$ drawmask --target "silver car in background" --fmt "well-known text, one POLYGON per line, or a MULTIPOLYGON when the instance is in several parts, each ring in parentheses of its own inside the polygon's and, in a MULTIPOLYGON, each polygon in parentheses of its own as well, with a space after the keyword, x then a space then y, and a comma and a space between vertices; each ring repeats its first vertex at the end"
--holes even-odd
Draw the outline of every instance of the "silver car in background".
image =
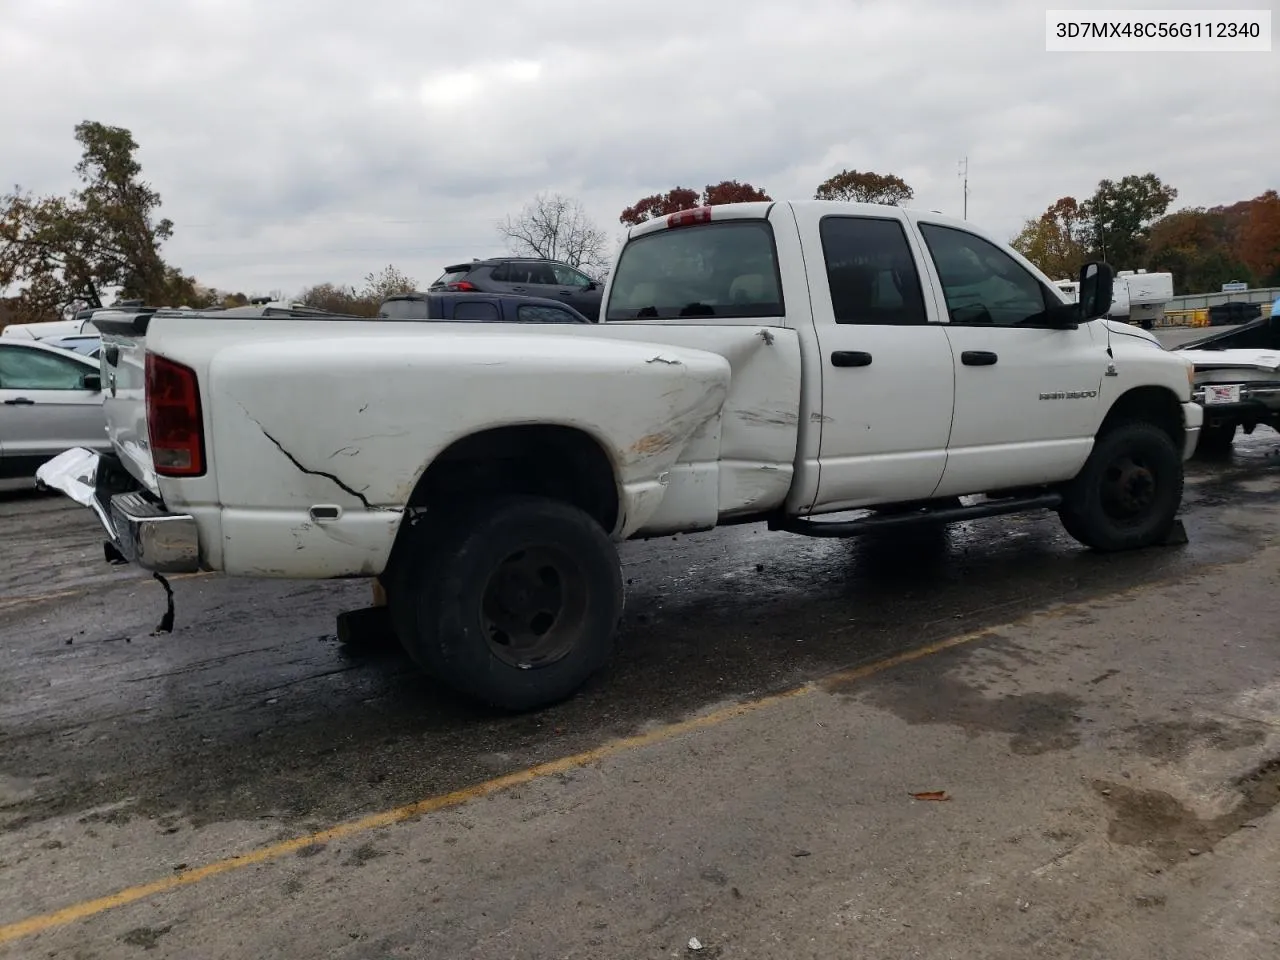
POLYGON ((109 453, 99 361, 40 341, 19 337, 0 337, 0 480, 33 478, 38 466, 70 448, 81 447, 109 453))

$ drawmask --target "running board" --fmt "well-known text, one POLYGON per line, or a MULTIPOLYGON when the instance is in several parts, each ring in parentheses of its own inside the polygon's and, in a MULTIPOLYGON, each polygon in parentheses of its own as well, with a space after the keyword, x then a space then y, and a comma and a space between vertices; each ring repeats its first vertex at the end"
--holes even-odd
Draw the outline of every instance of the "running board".
POLYGON ((818 521, 802 518, 786 518, 769 523, 772 529, 813 537, 853 537, 877 531, 937 524, 944 524, 1038 510, 1054 510, 1062 504, 1063 496, 1057 492, 1042 495, 986 501, 973 505, 922 511, 906 514, 872 516, 848 521, 818 521))

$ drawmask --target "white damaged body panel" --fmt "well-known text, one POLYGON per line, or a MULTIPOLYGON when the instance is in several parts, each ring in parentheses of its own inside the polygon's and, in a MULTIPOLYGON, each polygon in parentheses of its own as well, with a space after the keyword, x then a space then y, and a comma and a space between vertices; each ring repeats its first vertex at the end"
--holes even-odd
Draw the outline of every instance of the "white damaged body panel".
POLYGON ((711 528, 717 523, 740 516, 758 515, 782 507, 793 485, 799 432, 802 376, 798 332, 777 326, 663 324, 658 331, 653 323, 614 323, 607 326, 569 328, 570 335, 642 342, 651 339, 716 354, 728 362, 731 372, 730 386, 718 416, 709 420, 688 440, 671 467, 660 506, 641 526, 627 535, 646 535, 711 528))
POLYGON ((160 492, 150 450, 146 419, 145 392, 145 339, 103 334, 105 384, 104 411, 110 426, 110 435, 115 451, 130 472, 154 495, 160 492))
MULTIPOLYGON (((1238 348, 1222 350, 1201 350, 1187 349, 1176 351, 1183 358, 1192 361, 1198 374, 1218 371, 1233 371, 1245 374, 1247 379, 1280 379, 1280 351, 1259 349, 1238 348)), ((1208 382, 1215 382, 1217 378, 1207 377, 1208 382)))
POLYGON ((752 327, 672 327, 661 330, 662 344, 645 343, 659 331, 639 325, 593 326, 565 335, 565 327, 509 329, 434 324, 429 328, 341 321, 261 321, 217 333, 184 330, 166 342, 182 321, 154 318, 147 347, 198 369, 212 476, 158 482, 166 501, 198 519, 204 563, 234 575, 305 577, 370 576, 383 571, 412 490, 434 459, 456 441, 485 430, 523 424, 556 425, 578 429, 596 440, 615 468, 620 506, 616 538, 712 527, 725 516, 771 508, 783 502, 790 486, 797 432, 800 362, 794 332, 752 327))

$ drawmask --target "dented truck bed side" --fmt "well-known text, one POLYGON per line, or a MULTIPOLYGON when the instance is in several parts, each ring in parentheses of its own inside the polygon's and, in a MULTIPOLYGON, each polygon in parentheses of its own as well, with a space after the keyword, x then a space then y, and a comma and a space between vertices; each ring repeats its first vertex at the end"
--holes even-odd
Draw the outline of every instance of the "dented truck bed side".
POLYGON ((771 511, 783 503, 791 486, 799 422, 800 358, 795 331, 755 326, 703 326, 661 330, 663 343, 645 342, 653 327, 592 325, 566 334, 564 326, 491 327, 466 324, 371 323, 353 320, 224 319, 195 326, 191 315, 156 314, 147 326, 145 349, 192 368, 199 378, 208 470, 202 477, 156 477, 148 452, 137 337, 105 332, 113 356, 133 369, 111 367, 117 379, 113 438, 123 464, 171 510, 195 518, 202 566, 235 575, 314 578, 374 575, 383 571, 414 489, 433 462, 461 440, 488 431, 524 425, 557 426, 582 432, 599 445, 615 472, 619 508, 615 539, 710 528, 728 517, 771 511))

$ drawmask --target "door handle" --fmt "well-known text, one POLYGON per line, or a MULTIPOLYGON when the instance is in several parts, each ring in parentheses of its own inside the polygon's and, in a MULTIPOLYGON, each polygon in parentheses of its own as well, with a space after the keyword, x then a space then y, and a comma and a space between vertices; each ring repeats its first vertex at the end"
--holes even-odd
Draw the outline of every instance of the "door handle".
POLYGON ((832 365, 838 367, 858 367, 869 366, 872 362, 871 354, 860 351, 836 351, 831 354, 832 365))
POLYGON ((35 405, 35 401, 24 397, 20 397, 3 401, 5 405, 35 405))
POLYGON ((512 292, 521 293, 525 292, 526 288, 525 286, 514 286, 511 288, 512 292))
POLYGON ((993 365, 997 363, 998 357, 996 353, 988 351, 963 351, 961 357, 962 363, 966 365, 975 366, 993 365))

